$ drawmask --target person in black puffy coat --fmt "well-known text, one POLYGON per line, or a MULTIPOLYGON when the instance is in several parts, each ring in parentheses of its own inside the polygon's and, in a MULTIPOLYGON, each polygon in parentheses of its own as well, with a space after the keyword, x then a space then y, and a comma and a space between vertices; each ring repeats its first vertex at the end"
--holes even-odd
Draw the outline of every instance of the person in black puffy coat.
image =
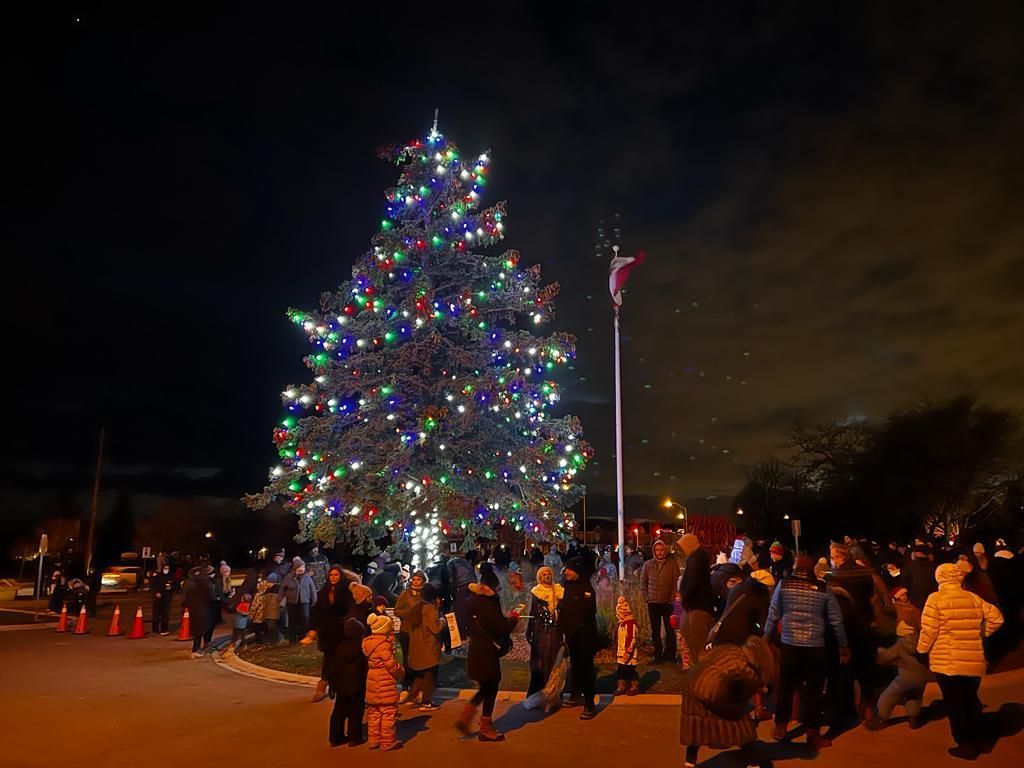
POLYGON ((367 660, 363 653, 361 643, 366 630, 365 625, 353 618, 339 620, 340 635, 326 671, 331 693, 336 697, 329 724, 329 742, 332 747, 347 743, 352 747, 363 742, 362 722, 363 718, 367 660))
POLYGON ((566 562, 564 593, 558 608, 558 627, 563 634, 571 665, 572 695, 566 704, 571 707, 582 703, 584 708, 579 719, 588 720, 596 716, 595 697, 595 677, 594 658, 597 649, 596 602, 595 591, 589 580, 583 577, 587 567, 582 557, 573 557, 566 562))

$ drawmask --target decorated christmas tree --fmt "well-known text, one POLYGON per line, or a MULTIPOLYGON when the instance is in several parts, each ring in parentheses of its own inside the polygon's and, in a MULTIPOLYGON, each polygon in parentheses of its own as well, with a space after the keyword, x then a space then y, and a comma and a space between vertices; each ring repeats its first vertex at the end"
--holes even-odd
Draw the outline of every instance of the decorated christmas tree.
POLYGON ((396 186, 386 191, 385 215, 368 251, 353 265, 352 279, 321 298, 319 311, 289 310, 289 318, 304 329, 314 349, 304 360, 315 376, 309 384, 291 386, 282 393, 287 414, 272 435, 281 459, 263 492, 247 499, 256 508, 278 498, 299 517, 299 540, 348 541, 356 552, 373 553, 380 542, 409 543, 421 562, 430 558, 444 539, 494 538, 499 526, 510 526, 531 541, 569 535, 576 522, 569 510, 585 493, 575 478, 592 454, 575 416, 553 417, 548 410, 560 400, 555 371, 575 356, 574 338, 567 334, 535 335, 551 318, 558 285, 541 285, 539 266, 524 267, 517 251, 496 252, 507 222, 504 202, 479 211, 478 203, 489 182, 489 155, 467 158, 435 128, 426 138, 383 150, 381 155, 401 168, 396 186))

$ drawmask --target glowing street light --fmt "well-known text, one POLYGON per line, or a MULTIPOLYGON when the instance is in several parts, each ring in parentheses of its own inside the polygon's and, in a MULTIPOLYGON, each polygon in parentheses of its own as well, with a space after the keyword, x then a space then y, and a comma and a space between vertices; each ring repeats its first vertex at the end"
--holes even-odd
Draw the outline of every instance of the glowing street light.
POLYGON ((738 508, 736 512, 736 513, 738 516, 742 516, 744 514, 744 510, 742 508, 738 508))
POLYGON ((685 506, 676 502, 669 498, 667 498, 663 503, 663 507, 667 509, 678 508, 679 512, 677 513, 676 518, 683 521, 687 520, 687 510, 685 506))
POLYGON ((212 539, 214 535, 212 531, 207 531, 205 534, 205 538, 210 539, 212 539))

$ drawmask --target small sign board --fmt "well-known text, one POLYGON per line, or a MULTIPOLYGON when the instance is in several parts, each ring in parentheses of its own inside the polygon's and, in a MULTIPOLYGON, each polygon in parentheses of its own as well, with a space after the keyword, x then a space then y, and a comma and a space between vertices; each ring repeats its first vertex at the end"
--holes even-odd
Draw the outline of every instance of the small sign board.
POLYGON ((46 533, 42 533, 40 538, 39 549, 39 553, 44 556, 48 550, 48 536, 46 533))
POLYGON ((401 619, 396 616, 393 608, 386 608, 385 611, 386 615, 392 620, 395 633, 399 632, 401 628, 401 619))
POLYGON ((454 554, 457 553, 457 543, 453 542, 450 542, 450 552, 454 554))
POLYGON ((454 613, 449 613, 445 615, 448 626, 452 647, 457 647, 463 645, 463 640, 461 637, 455 615, 454 613))
POLYGON ((147 546, 142 548, 142 552, 141 556, 143 560, 151 558, 151 547, 147 546))
POLYGON ((802 535, 801 525, 801 521, 798 519, 792 519, 791 522, 792 535, 795 537, 798 537, 802 535))

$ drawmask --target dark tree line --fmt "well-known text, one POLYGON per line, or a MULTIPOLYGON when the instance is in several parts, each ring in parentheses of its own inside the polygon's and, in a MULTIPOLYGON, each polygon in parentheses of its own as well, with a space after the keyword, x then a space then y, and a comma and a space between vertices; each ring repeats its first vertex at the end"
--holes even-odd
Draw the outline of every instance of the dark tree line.
POLYGON ((1024 446, 1020 417, 1015 412, 978 403, 974 398, 963 396, 940 402, 918 403, 899 410, 874 426, 861 422, 796 425, 787 435, 782 458, 772 456, 759 460, 748 470, 746 483, 734 502, 744 510, 750 531, 771 537, 785 534, 789 528, 788 519, 801 519, 805 535, 816 540, 850 534, 906 539, 921 534, 954 538, 987 534, 1016 535, 1024 524, 1021 483, 1024 478, 1024 446))

